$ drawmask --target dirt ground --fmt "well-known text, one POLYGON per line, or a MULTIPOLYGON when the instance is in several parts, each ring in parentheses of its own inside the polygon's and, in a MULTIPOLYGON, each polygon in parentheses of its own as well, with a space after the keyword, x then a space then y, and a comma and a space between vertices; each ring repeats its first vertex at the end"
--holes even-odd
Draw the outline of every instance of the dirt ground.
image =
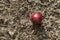
POLYGON ((60 40, 60 0, 0 0, 0 40, 60 40), (30 17, 32 13, 34 13, 35 12, 41 12, 41 13, 43 17, 41 24, 42 25, 33 25, 30 20, 30 17))

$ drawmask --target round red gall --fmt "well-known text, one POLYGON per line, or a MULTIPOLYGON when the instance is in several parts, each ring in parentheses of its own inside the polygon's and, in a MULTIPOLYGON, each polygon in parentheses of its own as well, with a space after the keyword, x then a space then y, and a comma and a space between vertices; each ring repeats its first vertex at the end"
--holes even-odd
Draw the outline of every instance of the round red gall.
POLYGON ((40 24, 42 20, 42 14, 39 12, 35 13, 32 13, 31 18, 30 18, 32 23, 35 24, 40 24))

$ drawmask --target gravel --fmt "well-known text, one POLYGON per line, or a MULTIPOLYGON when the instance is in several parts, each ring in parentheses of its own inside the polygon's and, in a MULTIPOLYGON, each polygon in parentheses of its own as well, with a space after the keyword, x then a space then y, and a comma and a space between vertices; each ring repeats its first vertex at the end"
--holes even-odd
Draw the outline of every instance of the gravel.
POLYGON ((60 40, 60 0, 0 0, 0 40, 60 40), (41 25, 33 25, 30 20, 30 17, 32 13, 34 13, 35 12, 41 12, 41 13, 43 17, 41 25))

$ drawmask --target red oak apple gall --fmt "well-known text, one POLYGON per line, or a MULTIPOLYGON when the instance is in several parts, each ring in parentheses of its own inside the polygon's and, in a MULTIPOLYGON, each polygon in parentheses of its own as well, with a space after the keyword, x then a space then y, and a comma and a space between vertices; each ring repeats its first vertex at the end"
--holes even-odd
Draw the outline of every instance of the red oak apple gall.
POLYGON ((42 14, 39 12, 35 13, 34 12, 31 16, 31 18, 30 18, 32 23, 35 24, 40 24, 42 20, 42 14))

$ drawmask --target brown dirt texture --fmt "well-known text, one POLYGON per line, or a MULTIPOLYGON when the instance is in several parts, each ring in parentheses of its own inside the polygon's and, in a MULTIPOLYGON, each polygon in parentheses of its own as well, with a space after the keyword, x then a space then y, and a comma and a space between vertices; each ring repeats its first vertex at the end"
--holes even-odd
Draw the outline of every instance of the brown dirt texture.
POLYGON ((0 40, 60 40, 60 0, 0 0, 0 40), (41 12, 41 13, 43 17, 42 21, 40 25, 33 25, 31 21, 30 22, 30 17, 32 13, 36 13, 34 12, 41 12))

